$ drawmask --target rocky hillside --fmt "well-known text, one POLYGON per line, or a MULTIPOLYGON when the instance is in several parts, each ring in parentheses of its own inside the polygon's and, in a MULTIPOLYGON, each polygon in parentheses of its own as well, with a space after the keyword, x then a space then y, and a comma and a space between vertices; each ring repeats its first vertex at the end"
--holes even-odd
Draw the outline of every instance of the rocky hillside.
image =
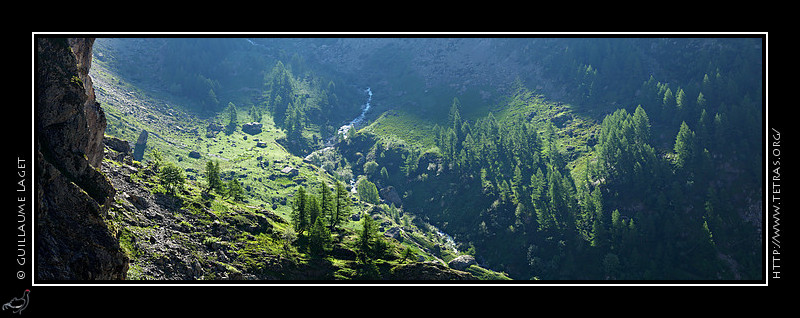
POLYGON ((178 195, 171 195, 160 190, 156 168, 133 160, 128 142, 112 137, 106 137, 106 157, 102 164, 102 172, 108 176, 117 192, 108 215, 109 227, 118 234, 121 247, 132 257, 127 279, 142 280, 286 280, 296 281, 352 279, 423 280, 475 280, 475 275, 465 271, 472 264, 455 261, 449 267, 440 262, 380 262, 376 274, 367 276, 357 261, 356 253, 349 247, 354 240, 352 233, 339 233, 339 242, 331 253, 334 260, 311 257, 297 251, 287 236, 288 222, 269 209, 231 202, 216 194, 205 192, 191 184, 178 195))
POLYGON ((128 266, 128 259, 121 249, 115 236, 108 230, 104 218, 116 191, 99 169, 103 154, 102 138, 106 124, 104 113, 94 99, 91 79, 88 75, 93 39, 38 38, 37 42, 36 107, 35 126, 37 210, 36 249, 37 279, 49 280, 96 279, 125 279, 128 266))
POLYGON ((37 278, 45 280, 133 279, 138 280, 338 280, 342 279, 421 280, 457 280, 504 277, 471 263, 453 262, 449 267, 440 254, 428 254, 433 250, 443 250, 412 223, 401 228, 386 215, 384 208, 353 200, 355 207, 345 229, 335 232, 332 250, 326 258, 312 257, 296 242, 306 239, 292 236, 287 214, 295 186, 300 185, 310 188, 321 182, 331 182, 317 167, 278 149, 245 146, 263 139, 273 145, 278 131, 269 123, 260 134, 246 135, 237 131, 230 136, 218 133, 203 139, 192 133, 206 129, 205 122, 194 120, 162 101, 151 103, 137 96, 148 94, 100 65, 92 70, 100 76, 93 81, 90 73, 93 39, 60 39, 38 38, 36 138, 37 154, 37 278), (362 211, 380 223, 380 230, 393 228, 382 235, 389 249, 383 257, 368 264, 359 259, 354 248, 362 211), (207 159, 222 161, 227 178, 239 177, 245 180, 246 200, 235 200, 205 188, 201 170, 207 159), (185 186, 173 193, 165 190, 152 150, 164 150, 163 164, 177 160, 187 178, 185 186), (134 147, 139 131, 151 131, 146 159, 134 159, 134 147), (300 172, 294 176, 284 176, 276 162, 296 164, 300 172), (408 257, 400 254, 411 245, 421 253, 408 257), (202 153, 188 150, 188 146, 209 148, 202 153), (227 145, 224 152, 215 149, 217 142, 227 145), (272 155, 278 156, 272 164, 263 159, 272 155), (110 131, 120 133, 126 140, 109 135, 110 131), (307 180, 321 178, 312 184, 307 180))
POLYGON ((206 203, 187 200, 156 191, 157 182, 155 169, 133 160, 131 150, 127 141, 109 137, 106 141, 106 157, 101 169, 110 179, 117 193, 109 214, 110 224, 118 231, 121 244, 127 253, 132 256, 130 279, 188 280, 207 279, 278 279, 284 277, 301 277, 304 270, 299 268, 288 259, 266 253, 257 253, 260 271, 254 272, 236 251, 244 247, 246 238, 254 242, 257 236, 276 234, 272 222, 285 223, 281 218, 268 211, 230 210, 216 206, 212 209, 213 195, 206 203))

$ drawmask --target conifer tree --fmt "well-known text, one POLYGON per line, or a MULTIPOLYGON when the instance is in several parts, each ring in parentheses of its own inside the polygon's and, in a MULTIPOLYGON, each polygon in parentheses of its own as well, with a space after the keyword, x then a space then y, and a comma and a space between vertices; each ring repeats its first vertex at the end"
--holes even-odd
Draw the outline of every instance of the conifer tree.
POLYGON ((546 180, 542 172, 541 168, 537 168, 537 172, 531 176, 531 180, 530 189, 532 201, 535 203, 543 198, 546 180))
POLYGON ((461 104, 458 98, 454 97, 451 107, 449 111, 448 120, 449 120, 450 128, 460 131, 462 122, 460 112, 460 106, 461 104))
POLYGON ((710 129, 712 124, 709 116, 705 109, 702 109, 700 115, 697 125, 697 138, 698 144, 705 146, 709 144, 710 138, 710 129))
POLYGON ((151 158, 149 162, 149 165, 152 170, 156 172, 160 170, 160 167, 164 159, 163 153, 156 148, 153 148, 150 153, 151 158))
POLYGON ((213 190, 219 193, 223 192, 223 184, 220 178, 220 170, 218 162, 207 161, 206 166, 206 176, 208 189, 209 191, 213 190))
POLYGON ((331 249, 332 242, 332 238, 331 233, 324 221, 322 217, 318 217, 311 228, 309 236, 309 249, 312 254, 318 256, 324 255, 326 253, 331 249))
POLYGON ((556 229, 563 229, 563 226, 569 224, 566 217, 569 213, 569 199, 567 191, 568 191, 564 186, 563 175, 554 166, 548 174, 548 196, 550 201, 548 205, 550 210, 549 213, 553 219, 551 225, 556 229))
POLYGON ((234 103, 229 101, 228 108, 229 123, 226 127, 227 133, 231 133, 236 130, 236 129, 238 125, 238 114, 237 109, 234 103))
POLYGON ((662 105, 662 113, 660 117, 665 120, 674 118, 678 118, 675 115, 675 105, 676 105, 674 93, 672 91, 668 86, 663 94, 662 105))
POLYGON ((685 113, 688 109, 687 97, 683 89, 679 87, 675 96, 675 103, 676 107, 681 113, 685 113))
POLYGON ((379 165, 373 160, 366 162, 363 167, 364 173, 366 175, 371 177, 374 173, 378 171, 378 167, 379 165))
POLYGON ((662 103, 664 107, 668 111, 672 110, 674 108, 676 101, 674 94, 671 89, 668 86, 665 91, 663 96, 662 103))
POLYGON ((335 209, 330 221, 331 228, 334 229, 345 219, 347 213, 349 213, 350 201, 345 185, 341 182, 337 182, 336 185, 334 205, 335 209))
POLYGON ((219 102, 213 88, 210 88, 207 94, 207 95, 206 99, 204 103, 205 105, 208 109, 214 109, 219 103, 219 102))
POLYGON ((523 189, 524 189, 522 172, 518 163, 514 168, 514 173, 511 184, 513 195, 513 201, 516 205, 516 203, 520 203, 523 196, 523 189))
POLYGON ((593 204, 595 208, 593 220, 593 225, 592 229, 593 233, 593 237, 592 246, 603 247, 607 244, 608 237, 606 225, 606 219, 603 208, 602 195, 601 191, 598 187, 591 193, 593 204))
POLYGON ((362 213, 362 228, 358 235, 357 242, 357 249, 360 254, 369 258, 373 257, 376 253, 375 249, 376 245, 376 240, 379 240, 377 229, 377 225, 374 219, 367 213, 362 213))
POLYGON ((675 162, 678 168, 683 169, 691 165, 695 156, 696 148, 695 136, 694 132, 689 129, 688 125, 684 121, 681 125, 675 141, 674 150, 676 154, 676 158, 675 162))
POLYGON ((618 209, 615 209, 611 214, 611 231, 610 229, 611 235, 612 245, 615 247, 619 247, 623 226, 621 215, 618 209))
POLYGON ((700 92, 696 100, 696 104, 698 109, 705 109, 707 105, 707 101, 706 98, 702 92, 700 92))
POLYGON ((327 219, 333 215, 335 208, 335 202, 330 189, 324 181, 320 183, 320 215, 323 219, 327 219))
POLYGON ((402 264, 403 263, 408 260, 413 260, 416 255, 416 253, 410 248, 412 247, 407 247, 404 251, 401 260, 402 264))
POLYGON ((255 105, 253 105, 248 112, 253 122, 260 122, 262 119, 262 115, 260 109, 256 108, 255 105))
POLYGON ((244 190, 241 185, 237 178, 234 177, 226 183, 227 189, 226 197, 231 197, 236 201, 240 201, 244 199, 244 190))
MULTIPOLYGON (((402 164, 401 169, 405 176, 410 176, 415 170, 416 172, 419 156, 419 152, 412 148, 406 156, 405 154, 403 166, 402 164)), ((443 153, 444 155, 444 150, 443 153)))
POLYGON ((308 209, 307 204, 307 197, 305 189, 303 186, 300 186, 297 191, 295 195, 294 201, 292 205, 292 212, 291 217, 295 232, 301 234, 307 229, 308 225, 308 218, 307 213, 308 209))
POLYGON ((648 117, 646 113, 643 108, 639 105, 634 112, 632 119, 633 123, 634 132, 636 137, 636 142, 640 144, 644 144, 649 142, 650 136, 650 122, 648 117))
POLYGON ((309 193, 307 195, 306 210, 306 214, 308 218, 308 225, 311 226, 321 214, 321 209, 317 194, 309 193))

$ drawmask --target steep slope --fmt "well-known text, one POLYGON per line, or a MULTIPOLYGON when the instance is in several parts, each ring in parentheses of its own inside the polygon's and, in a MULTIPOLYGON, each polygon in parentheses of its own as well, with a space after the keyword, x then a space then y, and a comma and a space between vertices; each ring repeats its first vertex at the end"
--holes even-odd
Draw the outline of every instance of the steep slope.
POLYGON ((404 280, 498 278, 504 277, 476 267, 460 271, 445 267, 445 261, 433 253, 439 240, 427 237, 415 224, 400 225, 399 219, 390 215, 388 207, 365 203, 353 198, 350 214, 341 229, 334 233, 334 243, 327 257, 322 258, 308 254, 306 236, 294 236, 291 223, 292 201, 299 185, 316 191, 321 183, 332 184, 336 181, 330 173, 284 149, 277 141, 286 137, 283 130, 276 128, 269 116, 265 115, 257 129, 239 128, 253 119, 241 109, 237 114, 240 124, 235 129, 223 131, 229 120, 227 111, 217 114, 193 111, 180 99, 136 85, 102 59, 96 59, 92 71, 99 101, 103 104, 109 119, 106 141, 106 156, 101 168, 117 191, 108 221, 113 231, 118 232, 122 247, 131 258, 128 279, 163 280, 218 280, 223 279, 266 280, 310 280, 377 279, 404 280), (354 247, 364 214, 374 218, 379 225, 388 249, 384 256, 368 266, 358 257, 354 247), (243 187, 243 198, 237 199, 208 189, 208 177, 204 169, 208 162, 218 162, 223 182, 235 180, 243 187), (179 166, 187 179, 182 190, 170 194, 163 185, 158 166, 167 163, 179 166), (144 159, 137 161, 131 157, 132 148, 140 147, 144 159), (416 256, 408 259, 400 253, 412 248, 416 256))

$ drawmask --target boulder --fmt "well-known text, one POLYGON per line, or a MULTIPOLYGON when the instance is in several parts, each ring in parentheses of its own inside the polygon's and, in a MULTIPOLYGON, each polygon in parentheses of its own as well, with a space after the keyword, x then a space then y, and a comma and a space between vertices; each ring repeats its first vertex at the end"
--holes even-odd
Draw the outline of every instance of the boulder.
POLYGON ((150 205, 148 201, 144 198, 136 194, 129 194, 128 198, 127 198, 130 203, 131 203, 137 208, 141 210, 147 209, 150 205))
POLYGON ((300 173, 299 172, 296 168, 289 166, 285 166, 281 171, 281 172, 290 176, 296 176, 300 173))
POLYGON ((198 152, 196 151, 192 151, 190 152, 189 152, 188 156, 191 158, 199 159, 201 156, 202 155, 198 152))
POLYGON ((223 126, 218 123, 214 122, 210 122, 208 126, 206 128, 207 132, 217 133, 223 130, 224 128, 223 126))
POLYGON ((148 137, 148 133, 146 130, 142 130, 138 138, 134 148, 134 154, 133 152, 134 158, 135 160, 140 161, 143 159, 144 154, 148 137))
POLYGON ((388 238, 391 238, 402 242, 403 240, 402 235, 401 237, 402 229, 399 229, 401 228, 395 226, 390 228, 384 232, 384 236, 388 238))
POLYGON ((258 122, 249 122, 251 123, 247 123, 242 126, 242 131, 248 134, 254 135, 260 133, 262 130, 262 124, 258 122))
POLYGON ((397 208, 398 207, 402 206, 402 201, 400 196, 396 190, 393 186, 389 186, 380 190, 380 197, 382 198, 388 203, 394 204, 397 208))
POLYGON ((131 149, 130 144, 126 141, 115 137, 105 136, 104 139, 104 144, 109 148, 115 151, 123 153, 130 153, 131 149))
POLYGON ((458 270, 464 270, 470 266, 473 265, 477 264, 474 257, 470 255, 461 255, 454 259, 449 262, 448 261, 448 266, 451 268, 458 270))
POLYGON ((206 128, 206 137, 209 138, 213 138, 220 132, 225 128, 221 125, 215 122, 211 122, 206 128))

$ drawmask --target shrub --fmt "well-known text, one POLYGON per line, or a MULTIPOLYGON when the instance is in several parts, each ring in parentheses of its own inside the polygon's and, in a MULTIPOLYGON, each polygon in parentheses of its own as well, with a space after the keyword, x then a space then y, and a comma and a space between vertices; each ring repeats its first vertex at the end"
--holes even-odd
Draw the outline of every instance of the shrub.
POLYGON ((172 162, 166 162, 161 165, 159 172, 159 178, 162 184, 167 190, 171 194, 175 194, 175 191, 183 189, 184 184, 185 180, 185 176, 183 170, 172 162))
POLYGON ((364 178, 363 178, 358 181, 357 187, 357 191, 359 196, 361 200, 374 204, 379 204, 380 200, 377 188, 375 184, 364 178))

